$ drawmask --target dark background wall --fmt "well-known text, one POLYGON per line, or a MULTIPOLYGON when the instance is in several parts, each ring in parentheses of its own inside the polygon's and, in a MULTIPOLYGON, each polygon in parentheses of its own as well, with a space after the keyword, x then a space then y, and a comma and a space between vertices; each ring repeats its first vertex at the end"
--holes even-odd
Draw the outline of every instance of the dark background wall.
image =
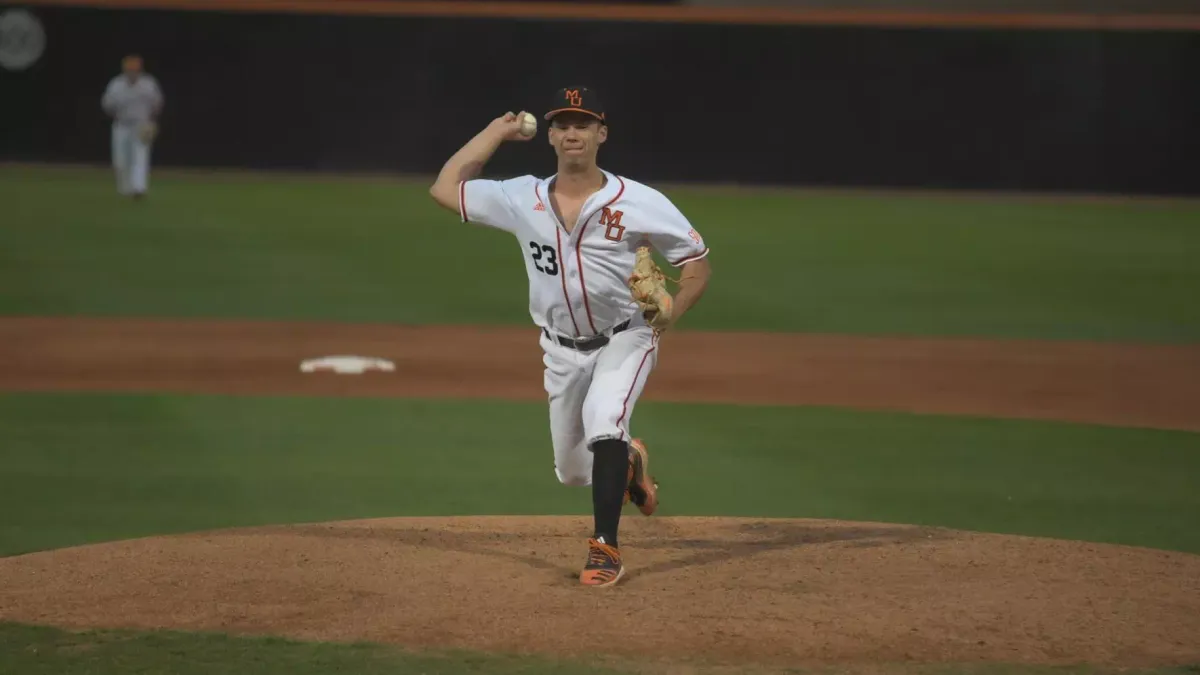
MULTIPOLYGON (((21 161, 108 161, 108 122, 99 109, 99 97, 126 52, 141 52, 168 99, 155 164, 361 171, 432 172, 475 132, 504 110, 545 111, 554 88, 584 82, 603 93, 611 110, 611 141, 601 157, 606 167, 643 179, 956 188, 1038 189, 1200 194, 1200 86, 1200 34, 1184 32, 898 29, 855 27, 771 26, 239 14, 37 7, 32 10, 46 28, 46 53, 27 71, 0 71, 0 159, 21 161)), ((552 153, 541 141, 504 148, 489 168, 492 173, 553 172, 552 153)))

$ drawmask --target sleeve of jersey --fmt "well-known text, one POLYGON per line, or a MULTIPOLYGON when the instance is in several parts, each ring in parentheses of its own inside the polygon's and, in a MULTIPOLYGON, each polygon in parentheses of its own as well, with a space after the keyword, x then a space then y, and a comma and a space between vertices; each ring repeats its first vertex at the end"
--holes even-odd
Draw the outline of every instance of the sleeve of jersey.
POLYGON ((650 235, 651 242, 673 267, 678 267, 705 258, 709 252, 703 238, 684 215, 671 203, 664 198, 655 210, 655 232, 650 235))
POLYGON ((164 103, 164 98, 161 87, 157 81, 158 80, 151 80, 154 102, 157 107, 162 108, 164 103))
POLYGON ((107 111, 111 111, 113 108, 115 103, 116 89, 116 82, 114 78, 107 86, 102 96, 101 103, 102 108, 107 111))
POLYGON ((515 226, 515 211, 505 181, 481 179, 473 179, 459 182, 459 211, 462 222, 486 226, 511 231, 515 226))

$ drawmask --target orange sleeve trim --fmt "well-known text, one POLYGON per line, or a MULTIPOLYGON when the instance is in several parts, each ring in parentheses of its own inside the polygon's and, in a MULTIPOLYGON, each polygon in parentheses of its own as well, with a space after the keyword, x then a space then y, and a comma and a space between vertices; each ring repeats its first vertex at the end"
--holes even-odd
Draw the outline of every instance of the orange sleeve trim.
POLYGON ((460 181, 459 186, 459 209, 462 222, 468 223, 467 212, 465 205, 465 187, 466 181, 460 181))
POLYGON ((677 262, 671 262, 672 266, 679 267, 690 262, 693 262, 705 258, 709 252, 709 248, 706 247, 702 252, 693 256, 685 258, 677 262))

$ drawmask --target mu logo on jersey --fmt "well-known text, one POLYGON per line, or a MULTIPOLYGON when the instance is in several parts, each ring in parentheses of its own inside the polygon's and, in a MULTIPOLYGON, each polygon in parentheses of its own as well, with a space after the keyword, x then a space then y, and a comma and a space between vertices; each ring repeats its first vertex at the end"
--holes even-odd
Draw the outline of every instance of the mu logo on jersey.
POLYGON ((535 211, 539 211, 543 212, 545 211, 545 207, 543 203, 539 201, 534 207, 533 210, 535 211))
POLYGON ((599 221, 600 225, 605 227, 605 238, 615 242, 621 241, 626 228, 621 224, 623 212, 619 210, 614 211, 605 206, 602 210, 599 221))

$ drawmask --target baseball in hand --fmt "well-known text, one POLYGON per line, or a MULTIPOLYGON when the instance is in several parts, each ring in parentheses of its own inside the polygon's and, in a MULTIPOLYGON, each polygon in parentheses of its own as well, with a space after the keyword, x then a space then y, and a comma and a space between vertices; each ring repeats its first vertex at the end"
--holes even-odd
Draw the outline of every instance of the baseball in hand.
POLYGON ((530 113, 526 112, 522 114, 520 133, 524 136, 530 137, 534 136, 537 130, 537 122, 535 117, 530 113))

